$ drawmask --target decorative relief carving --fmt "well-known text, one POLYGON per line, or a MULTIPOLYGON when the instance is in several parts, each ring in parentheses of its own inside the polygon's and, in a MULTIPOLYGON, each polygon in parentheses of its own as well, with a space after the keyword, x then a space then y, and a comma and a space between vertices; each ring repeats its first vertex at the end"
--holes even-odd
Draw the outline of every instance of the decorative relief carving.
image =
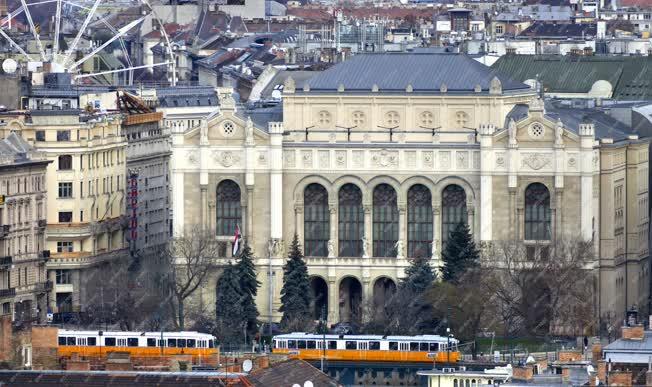
POLYGON ((569 168, 573 169, 577 169, 578 164, 577 155, 578 154, 569 154, 568 161, 567 160, 568 166, 569 168))
POLYGON ((329 143, 335 143, 337 139, 337 137, 335 133, 330 133, 329 136, 329 143))
POLYGON ((406 163, 408 168, 416 168, 416 151, 408 151, 406 152, 405 153, 406 159, 406 163))
POLYGON ((199 163, 199 159, 198 154, 196 150, 188 150, 186 154, 186 158, 189 164, 194 165, 198 165, 199 163))
POLYGON ((396 167, 398 164, 398 152, 396 151, 380 150, 382 151, 374 151, 372 154, 372 159, 374 166, 381 167, 396 167))
POLYGON ((450 162, 450 151, 441 151, 440 154, 440 164, 441 168, 445 169, 451 167, 450 162))
POLYGON ((219 152, 215 151, 213 154, 213 159, 218 163, 227 168, 232 166, 240 162, 240 156, 231 151, 227 151, 219 152))
POLYGON ((258 162, 259 166, 266 166, 267 164, 267 154, 265 151, 262 151, 258 152, 258 162))
POLYGON ((431 168, 434 166, 434 159, 433 152, 425 151, 427 152, 422 152, 422 156, 423 160, 422 159, 423 165, 424 167, 431 168))
POLYGON ((496 153, 496 167, 499 168, 504 168, 506 163, 505 153, 499 152, 501 153, 496 153))
POLYGON ((330 151, 319 151, 319 167, 322 168, 330 168, 330 151))
POLYGON ((284 153, 284 166, 287 167, 295 167, 296 163, 294 150, 285 150, 284 153))
POLYGON ((594 152, 593 159, 593 164, 594 168, 598 167, 599 159, 598 153, 596 152, 594 152))
POLYGON ((338 151, 336 151, 336 153, 335 160, 338 167, 346 167, 347 163, 346 156, 346 151, 340 150, 338 151))
POLYGON ((464 151, 457 151, 456 154, 456 165, 457 169, 467 169, 468 167, 468 152, 464 151))
POLYGON ((361 168, 364 167, 364 151, 359 150, 355 150, 352 152, 353 158, 353 166, 357 168, 361 168))
POLYGON ((303 166, 309 168, 313 166, 313 153, 311 150, 301 151, 302 156, 301 159, 302 157, 303 166))
POLYGON ((538 170, 551 164, 552 158, 550 154, 538 153, 527 153, 522 155, 522 167, 528 167, 534 170, 538 170))

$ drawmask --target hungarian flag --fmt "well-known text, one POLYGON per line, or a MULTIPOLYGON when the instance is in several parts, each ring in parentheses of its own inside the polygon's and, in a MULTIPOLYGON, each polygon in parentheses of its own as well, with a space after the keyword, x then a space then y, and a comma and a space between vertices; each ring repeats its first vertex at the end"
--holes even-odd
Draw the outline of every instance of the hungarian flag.
POLYGON ((236 228, 235 229, 233 245, 232 256, 236 256, 236 255, 239 250, 239 245, 241 237, 239 226, 239 225, 236 224, 236 228))

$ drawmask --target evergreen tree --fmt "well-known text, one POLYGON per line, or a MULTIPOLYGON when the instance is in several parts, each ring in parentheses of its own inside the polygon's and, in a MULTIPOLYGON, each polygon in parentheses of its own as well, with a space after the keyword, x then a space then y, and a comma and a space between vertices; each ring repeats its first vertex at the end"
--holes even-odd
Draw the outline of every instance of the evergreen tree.
POLYGON ((455 283, 457 283, 468 269, 479 266, 479 254, 467 223, 460 222, 450 234, 442 254, 442 258, 444 262, 443 271, 443 280, 455 283))
POLYGON ((406 276, 401 280, 400 285, 401 288, 407 288, 415 294, 423 294, 432 285, 436 278, 436 274, 433 270, 429 262, 429 258, 420 257, 412 259, 409 267, 406 268, 405 272, 406 276))
POLYGON ((310 303, 311 305, 311 294, 307 267, 303 258, 303 254, 298 240, 298 236, 295 233, 288 256, 288 260, 284 266, 283 287, 281 291, 281 305, 280 310, 283 314, 281 325, 288 330, 304 331, 309 329, 311 318, 310 303))
POLYGON ((236 268, 229 263, 229 264, 218 281, 216 292, 216 317, 217 335, 221 342, 229 344, 234 343, 241 342, 243 339, 241 335, 243 324, 246 320, 243 302, 243 296, 236 268))
POLYGON ((255 332, 257 329, 257 319, 259 315, 258 310, 256 306, 255 299, 260 282, 257 280, 256 271, 253 260, 253 253, 246 239, 244 245, 239 256, 239 259, 234 268, 237 274, 240 286, 240 291, 242 295, 242 305, 244 312, 244 316, 247 322, 247 328, 249 332, 255 332))

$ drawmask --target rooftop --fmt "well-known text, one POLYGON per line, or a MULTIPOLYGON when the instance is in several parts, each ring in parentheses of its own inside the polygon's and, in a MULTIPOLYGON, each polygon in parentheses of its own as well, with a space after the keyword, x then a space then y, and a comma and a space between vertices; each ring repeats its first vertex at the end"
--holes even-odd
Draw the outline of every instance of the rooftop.
POLYGON ((450 54, 422 53, 413 53, 359 54, 344 62, 330 68, 312 78, 309 82, 311 91, 336 91, 342 84, 346 92, 370 92, 375 84, 382 92, 405 92, 407 87, 411 85, 413 92, 438 93, 444 84, 447 89, 448 93, 473 93, 476 85, 480 85, 483 92, 487 92, 494 77, 498 77, 502 84, 503 91, 526 91, 530 89, 527 85, 513 80, 463 54, 450 54), (464 73, 464 77, 458 76, 464 73))

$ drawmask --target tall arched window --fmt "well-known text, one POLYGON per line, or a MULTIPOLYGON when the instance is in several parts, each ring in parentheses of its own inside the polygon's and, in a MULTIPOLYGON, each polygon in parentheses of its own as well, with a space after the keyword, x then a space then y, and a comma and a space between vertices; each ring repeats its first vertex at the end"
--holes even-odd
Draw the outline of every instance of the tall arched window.
POLYGON ((237 224, 241 224, 241 194, 239 185, 231 180, 224 180, 218 184, 217 189, 216 212, 217 217, 216 222, 216 229, 217 235, 233 235, 237 224))
POLYGON ((328 255, 327 243, 330 238, 330 215, 328 205, 328 194, 325 188, 319 184, 314 183, 308 185, 304 191, 304 251, 306 256, 324 257, 328 255))
POLYGON ((426 186, 419 184, 415 184, 409 189, 407 206, 408 216, 408 240, 407 244, 408 252, 408 257, 430 257, 433 232, 432 199, 430 190, 426 186))
POLYGON ((397 203, 397 194, 393 187, 387 184, 380 184, 375 187, 373 194, 373 257, 390 257, 396 255, 395 247, 399 234, 399 224, 398 219, 399 217, 397 203))
POLYGON ((451 184, 445 187, 442 193, 442 228, 441 233, 442 243, 446 242, 449 236, 450 232, 454 230, 457 225, 462 222, 466 223, 467 221, 466 194, 463 188, 458 185, 451 184))
POLYGON ((359 188, 353 184, 345 184, 340 189, 338 195, 339 208, 338 209, 338 234, 339 256, 344 257, 360 257, 362 254, 362 239, 364 235, 364 213, 362 203, 362 194, 359 188))
POLYGON ((550 240, 551 236, 551 222, 550 195, 549 191, 545 185, 540 183, 533 183, 528 186, 525 191, 525 240, 550 240))

